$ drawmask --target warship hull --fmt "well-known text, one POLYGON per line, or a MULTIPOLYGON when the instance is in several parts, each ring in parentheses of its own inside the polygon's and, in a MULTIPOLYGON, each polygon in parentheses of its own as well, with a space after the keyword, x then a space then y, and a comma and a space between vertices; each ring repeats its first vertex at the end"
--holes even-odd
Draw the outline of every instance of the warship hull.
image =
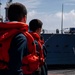
POLYGON ((47 55, 46 60, 48 67, 48 68, 52 68, 50 69, 55 68, 75 68, 75 34, 42 34, 42 35, 44 38, 47 51, 47 55))

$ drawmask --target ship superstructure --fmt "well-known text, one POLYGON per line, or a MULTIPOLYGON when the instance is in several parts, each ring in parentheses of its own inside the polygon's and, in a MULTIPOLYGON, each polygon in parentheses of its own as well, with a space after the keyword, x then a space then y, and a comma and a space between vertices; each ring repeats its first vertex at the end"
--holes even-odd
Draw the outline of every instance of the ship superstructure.
POLYGON ((0 1, 0 22, 3 22, 3 18, 1 14, 1 4, 2 6, 1 0, 0 1))
POLYGON ((7 15, 8 11, 8 8, 9 6, 12 2, 12 0, 8 0, 6 4, 5 11, 5 21, 8 21, 8 13, 7 15))

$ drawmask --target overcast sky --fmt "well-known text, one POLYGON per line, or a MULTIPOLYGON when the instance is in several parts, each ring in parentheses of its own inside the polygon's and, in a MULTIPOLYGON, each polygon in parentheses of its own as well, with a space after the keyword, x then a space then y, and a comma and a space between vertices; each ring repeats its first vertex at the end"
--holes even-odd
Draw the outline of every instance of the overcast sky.
MULTIPOLYGON (((61 15, 62 11, 62 3, 63 5, 63 28, 66 28, 75 27, 75 0, 12 0, 12 2, 19 2, 24 4, 27 8, 28 14, 27 19, 27 23, 28 25, 29 21, 35 18, 36 18, 40 19, 43 23, 43 29, 50 30, 60 29, 61 31, 61 25, 62 13, 61 15)), ((10 0, 1 0, 2 5, 1 8, 1 13, 3 16, 4 19, 5 17, 5 9, 4 9, 6 5, 6 2, 10 0)))

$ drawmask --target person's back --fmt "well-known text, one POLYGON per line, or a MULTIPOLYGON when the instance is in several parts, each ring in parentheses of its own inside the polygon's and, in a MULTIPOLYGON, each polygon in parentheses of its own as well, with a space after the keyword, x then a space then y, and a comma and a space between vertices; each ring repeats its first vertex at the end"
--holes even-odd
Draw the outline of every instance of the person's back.
POLYGON ((44 41, 44 39, 42 35, 40 37, 41 41, 40 41, 43 47, 43 52, 45 60, 44 64, 41 68, 41 75, 48 75, 48 71, 47 73, 48 70, 46 61, 47 51, 44 41))
POLYGON ((26 21, 27 11, 25 6, 20 3, 14 3, 10 5, 8 9, 8 20, 11 22, 4 23, 0 23, 0 46, 1 44, 0 49, 1 50, 3 49, 2 53, 2 57, 0 54, 0 75, 23 75, 21 67, 22 66, 22 62, 23 54, 24 56, 28 54, 27 49, 27 40, 24 34, 23 34, 20 32, 24 30, 25 31, 29 30, 28 29, 28 25, 24 23, 26 23, 26 21), (5 46, 2 47, 2 40, 3 42, 5 46))
MULTIPOLYGON (((42 25, 43 23, 41 22, 41 20, 38 19, 33 19, 29 22, 29 31, 31 35, 34 37, 35 40, 36 40, 36 45, 37 45, 37 51, 39 51, 40 54, 39 54, 41 56, 40 58, 42 57, 45 60, 45 54, 44 54, 44 49, 42 49, 44 42, 42 43, 43 40, 41 39, 41 34, 40 33, 41 33, 42 25), (40 51, 39 50, 40 50, 40 51)), ((42 62, 43 64, 41 64, 41 71, 40 71, 40 75, 47 75, 47 69, 46 66, 47 66, 45 61, 44 62, 42 62)), ((45 47, 45 46, 44 46, 45 47)))

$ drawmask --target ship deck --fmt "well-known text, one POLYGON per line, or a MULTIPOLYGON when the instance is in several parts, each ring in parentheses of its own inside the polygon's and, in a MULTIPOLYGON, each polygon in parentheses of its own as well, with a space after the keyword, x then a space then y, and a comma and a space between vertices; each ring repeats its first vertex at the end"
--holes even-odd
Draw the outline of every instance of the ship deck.
POLYGON ((50 70, 48 71, 48 75, 75 75, 75 69, 65 69, 61 70, 50 70))

